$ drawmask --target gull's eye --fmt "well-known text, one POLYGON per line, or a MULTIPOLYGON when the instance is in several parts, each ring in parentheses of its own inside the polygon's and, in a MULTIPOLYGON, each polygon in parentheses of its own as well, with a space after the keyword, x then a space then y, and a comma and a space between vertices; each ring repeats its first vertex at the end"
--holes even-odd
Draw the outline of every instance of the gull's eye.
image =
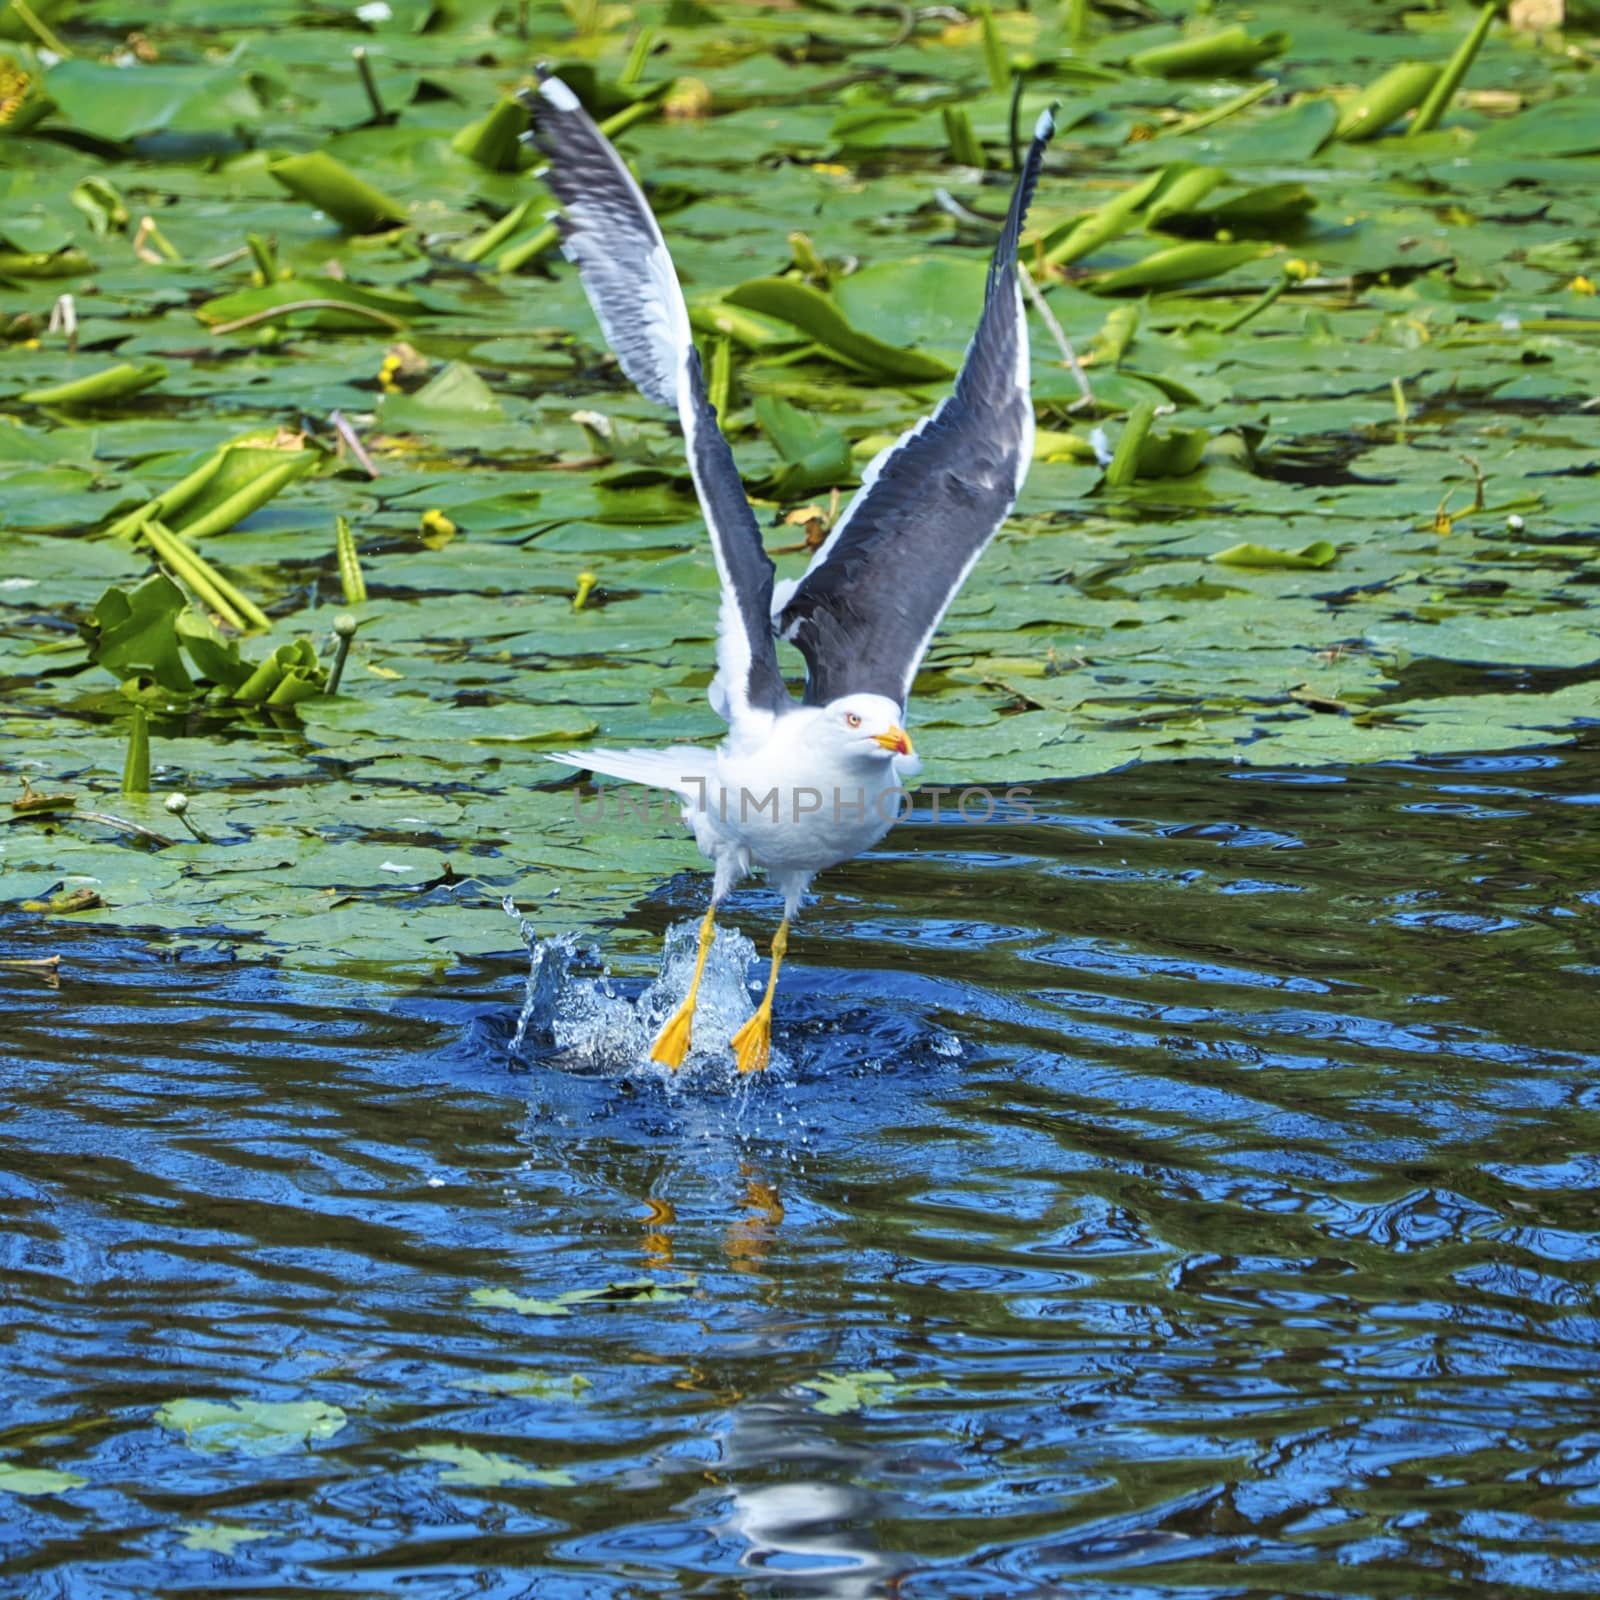
POLYGON ((856 713, 852 712, 846 714, 845 721, 847 726, 853 729, 861 728, 862 722, 862 717, 856 713))

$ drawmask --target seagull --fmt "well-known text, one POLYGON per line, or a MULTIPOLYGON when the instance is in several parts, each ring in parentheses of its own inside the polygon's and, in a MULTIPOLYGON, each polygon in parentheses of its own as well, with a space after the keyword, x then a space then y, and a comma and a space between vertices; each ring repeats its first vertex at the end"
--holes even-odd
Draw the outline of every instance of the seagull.
POLYGON ((561 764, 674 792, 684 800, 683 818, 715 873, 688 992, 653 1041, 652 1059, 676 1070, 689 1051, 697 996, 722 901, 754 867, 762 868, 785 901, 763 999, 729 1043, 742 1073, 768 1065, 774 994, 793 919, 815 874, 867 850, 887 833, 907 798, 901 781, 921 769, 904 725, 906 704, 922 658, 945 611, 1015 502, 1031 459, 1034 429, 1027 330, 1017 262, 1021 229, 1055 125, 1051 110, 1040 114, 989 269, 982 312, 951 395, 868 464, 859 489, 797 580, 778 581, 707 390, 686 304, 665 240, 640 187, 567 84, 540 67, 537 87, 523 92, 531 141, 549 161, 542 177, 564 208, 558 220, 564 256, 575 265, 596 317, 625 374, 648 399, 675 410, 722 588, 715 669, 707 697, 729 730, 718 748, 594 749, 554 755, 561 764), (806 666, 803 696, 792 698, 776 653, 778 638, 796 645, 806 666))

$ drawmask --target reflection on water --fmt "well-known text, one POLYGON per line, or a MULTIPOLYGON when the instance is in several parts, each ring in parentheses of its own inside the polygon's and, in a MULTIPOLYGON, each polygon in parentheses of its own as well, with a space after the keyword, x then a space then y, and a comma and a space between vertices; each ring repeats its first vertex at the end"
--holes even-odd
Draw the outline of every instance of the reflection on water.
POLYGON ((715 1046, 762 966, 730 922, 717 949, 710 1044, 677 1076, 633 1066, 675 988, 703 885, 687 876, 596 942, 616 971, 568 945, 483 962, 398 1001, 352 983, 110 941, 64 921, 0 923, 0 955, 63 954, 63 988, 0 976, 0 1240, 6 1415, 0 1427, 0 1560, 6 1593, 59 1597, 201 1593, 625 1596, 680 1593, 843 1596, 1592 1594, 1600 1585, 1600 1431, 1591 1425, 1600 1345, 1600 1104, 1594 839, 1600 751, 1589 749, 1324 773, 1157 767, 1041 792, 1037 822, 984 829, 913 821, 874 856, 828 876, 784 967, 772 1072, 742 1083, 715 1046), (347 1419, 333 1436, 271 1454, 202 1450, 152 1417, 177 1396, 328 1403, 347 1419), (45 1469, 84 1479, 43 1493, 15 1473, 45 1469), (654 995, 652 949, 670 926, 666 973, 654 995), (471 1451, 455 1469, 416 1450, 471 1451))

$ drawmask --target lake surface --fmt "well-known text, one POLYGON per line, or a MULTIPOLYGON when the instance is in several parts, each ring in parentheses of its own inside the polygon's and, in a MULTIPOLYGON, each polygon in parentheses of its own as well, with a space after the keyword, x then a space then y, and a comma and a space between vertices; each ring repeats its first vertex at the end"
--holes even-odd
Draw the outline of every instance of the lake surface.
MULTIPOLYGON (((62 988, 0 972, 4 1416, 0 1467, 76 1474, 58 1493, 0 1494, 0 1588, 33 1598, 172 1594, 492 1596, 1538 1595, 1600 1591, 1600 1204, 1600 894, 1595 875, 1600 739, 1562 749, 1320 772, 1167 764, 1035 791, 1036 821, 980 828, 912 820, 875 855, 825 877, 779 988, 778 1068, 748 1085, 713 1067, 668 1080, 545 1044, 537 1015, 518 1063, 507 1060, 529 967, 508 922, 507 952, 407 994, 12 916, 0 922, 0 955, 62 954, 62 988), (302 1434, 181 1425, 182 1400, 316 1403, 302 1434)), ((649 979, 655 938, 700 909, 704 878, 684 873, 603 940, 625 994, 649 979)), ((765 947, 775 903, 763 890, 739 898, 733 919, 765 947)))

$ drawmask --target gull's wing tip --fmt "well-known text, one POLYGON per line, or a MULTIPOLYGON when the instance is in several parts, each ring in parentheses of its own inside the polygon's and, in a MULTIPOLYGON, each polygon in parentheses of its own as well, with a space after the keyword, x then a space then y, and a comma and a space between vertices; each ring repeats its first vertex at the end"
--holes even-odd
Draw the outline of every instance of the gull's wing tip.
POLYGON ((561 78, 555 75, 546 62, 540 61, 533 66, 538 81, 536 86, 520 88, 514 96, 525 109, 535 115, 541 108, 540 101, 559 112, 570 112, 582 109, 577 96, 561 78))

